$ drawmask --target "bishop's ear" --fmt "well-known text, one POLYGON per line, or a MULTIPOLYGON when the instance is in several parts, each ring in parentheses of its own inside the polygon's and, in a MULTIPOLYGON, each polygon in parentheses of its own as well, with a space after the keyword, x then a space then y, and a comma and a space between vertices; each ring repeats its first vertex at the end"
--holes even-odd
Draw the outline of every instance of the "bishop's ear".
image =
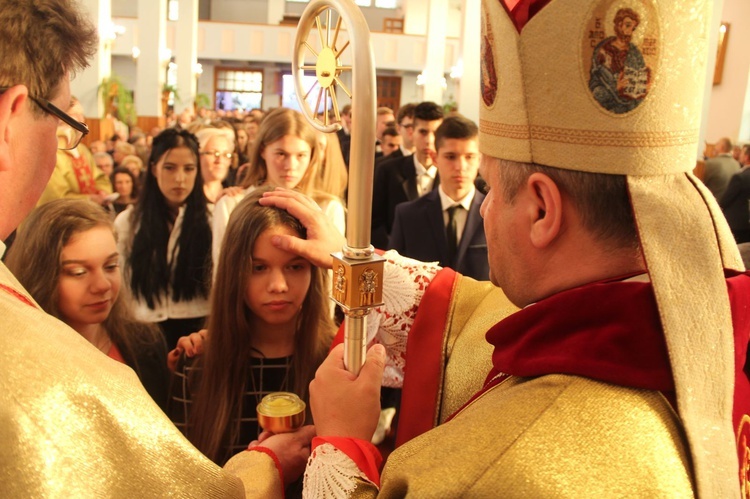
POLYGON ((560 234, 562 223, 563 208, 560 190, 555 182, 545 174, 539 173, 534 173, 528 177, 526 185, 528 190, 529 212, 531 223, 531 230, 530 234, 531 242, 536 248, 544 248, 550 245, 560 234))

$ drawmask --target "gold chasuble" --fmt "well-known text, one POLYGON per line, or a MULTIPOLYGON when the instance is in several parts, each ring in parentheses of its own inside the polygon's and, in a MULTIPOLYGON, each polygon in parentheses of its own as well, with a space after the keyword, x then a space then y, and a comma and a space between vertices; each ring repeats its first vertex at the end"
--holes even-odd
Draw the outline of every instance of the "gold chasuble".
POLYGON ((0 486, 0 497, 86 497, 109 498, 180 497, 220 498, 269 497, 282 494, 282 486, 273 459, 262 452, 243 452, 227 463, 228 472, 212 463, 188 442, 152 400, 130 368, 107 357, 69 327, 42 311, 4 265, 0 264, 0 486))

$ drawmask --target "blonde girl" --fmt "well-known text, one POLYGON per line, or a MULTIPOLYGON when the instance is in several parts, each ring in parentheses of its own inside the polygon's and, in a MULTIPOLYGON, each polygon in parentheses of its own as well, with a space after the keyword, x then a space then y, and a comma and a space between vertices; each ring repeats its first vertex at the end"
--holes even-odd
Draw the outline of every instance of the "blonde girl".
POLYGON ((344 234, 345 228, 345 213, 341 199, 323 192, 319 188, 319 150, 315 131, 300 113, 291 109, 279 108, 267 114, 262 122, 249 159, 250 165, 248 173, 243 178, 241 193, 221 197, 215 205, 213 220, 213 241, 212 254, 216 263, 221 250, 221 244, 231 212, 244 197, 260 186, 283 187, 298 190, 314 198, 326 214, 344 234))

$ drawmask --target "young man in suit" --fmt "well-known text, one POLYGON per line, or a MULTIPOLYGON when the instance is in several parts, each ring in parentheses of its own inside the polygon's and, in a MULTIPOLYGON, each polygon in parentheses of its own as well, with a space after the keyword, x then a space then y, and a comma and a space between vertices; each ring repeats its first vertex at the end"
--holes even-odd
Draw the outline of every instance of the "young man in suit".
POLYGON ((719 200, 719 204, 728 222, 737 244, 750 242, 750 144, 746 144, 741 148, 740 161, 742 169, 737 173, 732 176, 726 190, 723 195, 719 200))
POLYGON ((372 221, 372 244, 378 248, 387 248, 389 235, 394 221, 396 205, 403 202, 414 200, 436 188, 439 183, 437 169, 432 163, 432 155, 434 151, 434 133, 443 121, 443 109, 433 102, 423 102, 415 107, 413 139, 415 150, 413 155, 385 161, 377 168, 374 179, 372 221))
POLYGON ((489 280, 489 272, 486 240, 480 212, 480 208, 485 196, 474 187, 479 164, 478 128, 472 121, 460 116, 453 116, 445 119, 435 133, 435 144, 436 152, 431 155, 441 180, 440 186, 415 201, 400 204, 396 209, 395 219, 390 238, 390 248, 395 249, 402 255, 425 261, 438 261, 441 266, 450 267, 464 275, 480 280, 489 280))

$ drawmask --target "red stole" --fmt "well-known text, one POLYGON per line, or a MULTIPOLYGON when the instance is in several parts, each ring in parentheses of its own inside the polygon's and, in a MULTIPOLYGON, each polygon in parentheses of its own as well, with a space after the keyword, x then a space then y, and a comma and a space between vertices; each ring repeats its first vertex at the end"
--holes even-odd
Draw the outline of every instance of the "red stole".
POLYGON ((90 164, 87 157, 83 154, 81 154, 77 157, 72 156, 69 151, 65 151, 73 163, 71 167, 76 178, 80 193, 85 194, 95 194, 98 192, 96 186, 90 164))

